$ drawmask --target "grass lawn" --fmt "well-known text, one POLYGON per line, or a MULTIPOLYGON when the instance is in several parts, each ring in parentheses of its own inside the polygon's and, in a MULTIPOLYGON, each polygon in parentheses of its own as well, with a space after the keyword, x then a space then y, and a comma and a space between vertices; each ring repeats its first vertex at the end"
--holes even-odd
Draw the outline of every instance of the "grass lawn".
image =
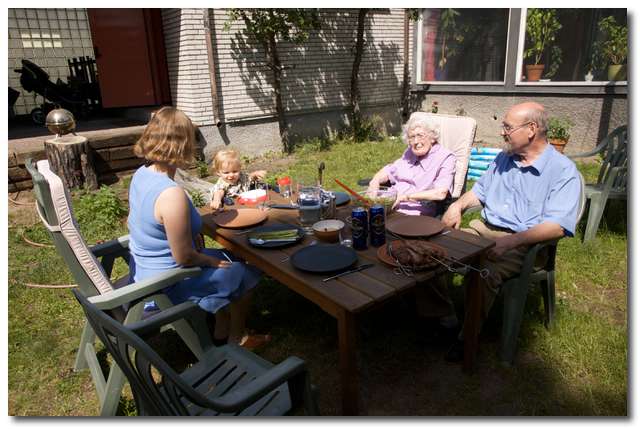
MULTIPOLYGON (((596 240, 584 246, 580 241, 585 220, 579 225, 576 239, 561 240, 557 260, 557 322, 548 331, 542 326, 542 303, 538 296, 531 294, 523 324, 515 367, 502 367, 496 358, 500 331, 500 306, 499 302, 481 334, 478 370, 472 377, 463 374, 460 366, 446 364, 442 358, 447 345, 425 345, 418 340, 423 327, 416 318, 410 294, 363 317, 358 340, 361 394, 364 407, 370 415, 420 415, 431 416, 508 415, 627 416, 628 367, 627 306, 627 211, 625 202, 612 201, 608 206, 596 240)), ((32 206, 9 204, 9 330, 8 347, 9 415, 97 415, 98 400, 88 372, 72 372, 83 321, 82 312, 68 290, 26 287, 25 283, 65 285, 74 281, 54 248, 33 246, 24 242, 51 243, 32 206)), ((248 326, 260 332, 270 332, 275 339, 257 353, 275 363, 293 354, 307 361, 313 382, 319 387, 321 412, 326 415, 338 415, 340 405, 336 321, 306 300, 266 277, 257 290, 248 326)), ((269 166, 271 175, 286 172, 298 179, 315 177, 318 162, 325 161, 325 187, 338 190, 334 177, 355 188, 358 178, 371 177, 382 165, 397 158, 405 148, 398 138, 377 142, 354 144, 313 142, 299 149, 285 163, 275 157, 254 160, 249 168, 269 166)), ((127 233, 122 221, 107 228, 88 221, 80 224, 89 243, 127 233)), ((592 164, 578 165, 588 182, 594 180, 599 166, 592 164)), ((129 391, 121 402, 120 414, 136 414, 129 391)), ((117 194, 126 199, 126 180, 111 187, 117 194)), ((178 351, 172 358, 183 366, 187 357, 178 351)), ((166 335, 157 341, 173 345, 176 338, 166 335)), ((453 291, 461 304, 461 287, 453 291)), ((122 274, 126 268, 119 264, 115 274, 122 274)))

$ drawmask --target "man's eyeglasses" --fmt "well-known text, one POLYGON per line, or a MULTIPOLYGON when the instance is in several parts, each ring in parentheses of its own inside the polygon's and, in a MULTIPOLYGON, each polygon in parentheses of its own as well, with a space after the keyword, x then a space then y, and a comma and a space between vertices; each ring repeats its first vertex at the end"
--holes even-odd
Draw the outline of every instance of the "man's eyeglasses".
POLYGON ((509 135, 515 131, 532 123, 534 123, 530 121, 529 121, 522 124, 516 126, 512 126, 508 124, 503 124, 501 128, 502 128, 502 130, 505 134, 509 135))

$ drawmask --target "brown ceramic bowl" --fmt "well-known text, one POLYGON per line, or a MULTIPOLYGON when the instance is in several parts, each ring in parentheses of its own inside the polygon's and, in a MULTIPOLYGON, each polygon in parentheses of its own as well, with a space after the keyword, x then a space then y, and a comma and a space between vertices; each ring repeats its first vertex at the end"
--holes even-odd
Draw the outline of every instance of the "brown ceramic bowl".
POLYGON ((325 220, 314 223, 312 227, 314 234, 319 240, 327 242, 338 242, 340 232, 345 226, 344 222, 334 219, 329 220, 325 220))

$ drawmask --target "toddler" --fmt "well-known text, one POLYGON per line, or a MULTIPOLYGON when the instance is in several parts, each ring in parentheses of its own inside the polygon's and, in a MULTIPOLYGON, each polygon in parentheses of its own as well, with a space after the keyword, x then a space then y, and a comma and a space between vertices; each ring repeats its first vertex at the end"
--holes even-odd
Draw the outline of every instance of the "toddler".
POLYGON ((247 174, 241 170, 241 162, 239 154, 236 150, 230 149, 226 149, 217 152, 213 160, 213 167, 214 173, 220 177, 212 189, 211 208, 216 209, 222 208, 224 197, 233 197, 249 190, 252 183, 265 178, 266 174, 266 170, 258 170, 247 174))

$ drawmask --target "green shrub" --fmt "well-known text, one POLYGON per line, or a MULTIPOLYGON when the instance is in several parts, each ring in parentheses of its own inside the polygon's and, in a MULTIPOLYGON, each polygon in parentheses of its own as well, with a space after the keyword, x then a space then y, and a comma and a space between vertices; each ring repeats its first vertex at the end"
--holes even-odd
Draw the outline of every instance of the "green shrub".
POLYGON ((208 176, 209 176, 209 165, 203 160, 197 160, 195 164, 196 169, 198 174, 200 178, 204 178, 208 176))
POLYGON ((114 190, 103 184, 100 189, 94 192, 88 191, 83 191, 76 203, 74 208, 74 212, 77 220, 84 231, 90 231, 95 234, 108 233, 118 228, 123 218, 127 213, 127 208, 116 194, 114 190))
POLYGON ((188 192, 193 204, 196 208, 199 208, 205 206, 206 202, 204 196, 200 191, 194 190, 189 190, 188 192))
POLYGON ((547 130, 547 137, 550 139, 556 139, 561 140, 568 141, 570 136, 570 130, 573 125, 573 123, 567 119, 553 117, 549 119, 547 130))

